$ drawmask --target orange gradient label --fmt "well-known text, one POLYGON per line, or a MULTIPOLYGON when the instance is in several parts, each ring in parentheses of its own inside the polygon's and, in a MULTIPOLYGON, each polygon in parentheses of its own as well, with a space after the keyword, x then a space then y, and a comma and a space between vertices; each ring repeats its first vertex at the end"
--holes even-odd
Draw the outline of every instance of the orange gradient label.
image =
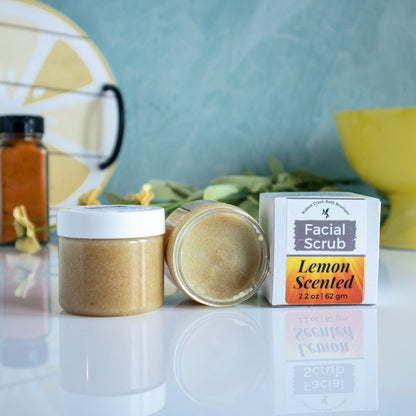
POLYGON ((365 256, 288 256, 286 270, 286 302, 289 304, 353 304, 362 303, 364 298, 365 266, 365 256))

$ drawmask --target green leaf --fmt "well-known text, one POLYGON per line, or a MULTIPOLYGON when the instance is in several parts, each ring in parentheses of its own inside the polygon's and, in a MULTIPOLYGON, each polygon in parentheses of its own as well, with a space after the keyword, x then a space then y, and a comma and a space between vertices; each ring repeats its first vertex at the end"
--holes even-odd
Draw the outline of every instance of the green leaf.
MULTIPOLYGON (((331 190, 337 190, 336 185, 341 184, 345 185, 350 184, 360 183, 360 180, 352 179, 329 179, 303 169, 285 172, 281 162, 275 158, 270 158, 271 176, 267 177, 254 175, 248 168, 243 168, 240 175, 223 176, 213 180, 206 189, 202 189, 181 183, 157 180, 150 181, 155 198, 158 202, 153 201, 151 205, 164 206, 167 215, 175 209, 187 202, 202 199, 215 200, 239 206, 258 219, 259 194, 263 192, 281 192, 331 190)), ((110 197, 114 203, 132 203, 110 193, 110 197)))
POLYGON ((309 184, 314 184, 317 186, 321 187, 329 183, 328 180, 319 175, 313 173, 306 170, 300 169, 293 171, 289 173, 290 180, 294 185, 309 184))
POLYGON ((259 195, 256 196, 256 197, 252 195, 249 195, 247 198, 248 200, 253 202, 254 203, 259 204, 259 195))
POLYGON ((249 189, 251 192, 256 193, 264 192, 270 188, 272 182, 270 178, 266 177, 259 176, 243 175, 232 175, 218 178, 212 181, 213 185, 225 184, 230 185, 234 185, 240 188, 240 189, 244 187, 249 189))
POLYGON ((271 173, 274 175, 278 175, 285 172, 283 166, 279 160, 273 157, 269 161, 271 173))
POLYGON ((338 184, 355 184, 360 183, 360 180, 352 179, 339 178, 335 179, 330 179, 313 173, 302 169, 298 169, 300 170, 295 170, 289 173, 289 182, 298 188, 298 190, 307 191, 317 191, 324 187, 332 187, 338 184))
POLYGON ((165 217, 166 217, 177 208, 184 204, 181 203, 183 202, 167 202, 163 203, 151 203, 148 205, 153 206, 157 206, 161 207, 165 209, 165 217))
POLYGON ((239 204, 238 206, 249 214, 258 221, 259 215, 259 202, 250 198, 249 198, 239 204))
POLYGON ((336 186, 330 185, 326 185, 319 189, 319 192, 339 192, 340 190, 336 186))
POLYGON ((181 199, 167 184, 167 181, 157 180, 152 180, 148 183, 151 185, 151 192, 153 192, 154 196, 155 199, 166 200, 173 200, 177 201, 181 199))
POLYGON ((183 198, 187 198, 188 197, 193 193, 198 190, 198 188, 185 184, 173 182, 168 182, 167 184, 171 189, 175 193, 183 198))
POLYGON ((107 199, 110 204, 119 205, 130 204, 134 204, 135 202, 121 197, 111 192, 106 192, 105 195, 107 199))
POLYGON ((273 192, 292 192, 296 191, 296 188, 292 185, 288 183, 277 183, 272 185, 271 190, 273 192))
POLYGON ((219 201, 222 202, 234 205, 238 205, 247 198, 247 195, 250 195, 250 191, 246 190, 245 191, 241 191, 224 198, 223 198, 219 201))
POLYGON ((198 200, 203 199, 203 195, 204 191, 202 190, 198 190, 188 196, 184 201, 184 202, 188 202, 198 200))
POLYGON ((190 195, 199 189, 189 185, 173 182, 164 181, 160 180, 152 180, 148 183, 151 185, 151 191, 153 192, 156 199, 174 201, 180 201, 186 199, 190 195))
POLYGON ((251 176, 255 176, 255 174, 248 168, 247 167, 243 167, 240 172, 240 175, 251 176))
POLYGON ((294 182, 290 173, 284 172, 277 175, 277 183, 281 184, 285 184, 289 186, 294 186, 294 182))
POLYGON ((205 190, 203 194, 203 199, 206 200, 210 200, 217 201, 222 200, 230 196, 239 192, 240 188, 234 185, 226 184, 217 184, 219 185, 214 185, 208 186, 205 190))

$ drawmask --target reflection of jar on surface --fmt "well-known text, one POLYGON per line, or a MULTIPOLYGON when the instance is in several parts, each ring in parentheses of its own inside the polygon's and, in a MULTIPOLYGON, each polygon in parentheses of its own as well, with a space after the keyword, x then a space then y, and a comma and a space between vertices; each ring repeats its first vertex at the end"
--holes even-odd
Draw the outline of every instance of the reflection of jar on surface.
POLYGON ((165 404, 166 389, 164 369, 163 334, 163 314, 161 310, 156 310, 143 315, 118 318, 92 318, 86 319, 64 314, 60 314, 60 399, 64 414, 82 416, 87 414, 105 416, 114 414, 141 416, 150 415, 162 409, 165 404))
MULTIPOLYGON (((7 223, 0 226, 0 243, 14 242, 16 235, 12 222, 13 218, 13 209, 20 204, 25 206, 29 217, 36 227, 46 227, 48 223, 47 159, 47 150, 41 142, 44 126, 43 118, 38 116, 19 115, 21 116, 6 116, 0 117, 0 153, 1 187, 0 203, 1 209, 1 223, 7 223)), ((38 240, 45 243, 48 239, 48 229, 37 232, 38 240)))
POLYGON ((11 248, 3 247, 0 253, 0 280, 1 284, 0 321, 0 361, 5 367, 20 368, 29 368, 43 365, 48 359, 48 347, 47 338, 50 330, 49 309, 49 302, 48 269, 49 255, 48 248, 44 247, 35 255, 23 254, 11 248))
POLYGON ((167 326, 168 332, 166 337, 167 351, 167 361, 177 384, 184 393, 194 401, 204 406, 222 407, 227 406, 239 406, 245 400, 252 396, 258 388, 266 373, 267 365, 267 350, 258 323, 248 315, 236 309, 205 309, 185 302, 169 312, 167 326))

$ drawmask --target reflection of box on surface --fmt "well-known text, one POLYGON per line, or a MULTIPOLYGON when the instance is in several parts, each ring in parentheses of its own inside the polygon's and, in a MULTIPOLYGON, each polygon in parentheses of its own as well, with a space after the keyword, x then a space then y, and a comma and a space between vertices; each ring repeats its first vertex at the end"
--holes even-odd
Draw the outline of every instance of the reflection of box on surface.
POLYGON ((272 386, 272 399, 275 414, 289 414, 325 412, 365 411, 376 410, 378 406, 377 317, 377 308, 340 308, 336 307, 324 308, 320 308, 273 310, 271 314, 272 336, 271 346, 273 359, 272 386))
POLYGON ((354 392, 354 366, 351 364, 328 364, 326 365, 304 365, 294 367, 294 392, 296 395, 303 394, 312 394, 343 393, 354 392))

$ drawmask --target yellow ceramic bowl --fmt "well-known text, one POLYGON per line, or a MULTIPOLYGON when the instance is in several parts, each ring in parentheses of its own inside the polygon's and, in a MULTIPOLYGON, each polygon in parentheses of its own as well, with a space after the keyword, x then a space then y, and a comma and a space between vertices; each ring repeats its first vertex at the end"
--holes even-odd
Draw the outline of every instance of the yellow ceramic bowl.
POLYGON ((355 170, 364 180, 378 189, 386 192, 392 205, 390 216, 382 228, 381 233, 381 245, 389 247, 416 249, 416 106, 406 108, 396 108, 374 109, 343 111, 335 113, 335 121, 343 148, 348 159, 355 170))

